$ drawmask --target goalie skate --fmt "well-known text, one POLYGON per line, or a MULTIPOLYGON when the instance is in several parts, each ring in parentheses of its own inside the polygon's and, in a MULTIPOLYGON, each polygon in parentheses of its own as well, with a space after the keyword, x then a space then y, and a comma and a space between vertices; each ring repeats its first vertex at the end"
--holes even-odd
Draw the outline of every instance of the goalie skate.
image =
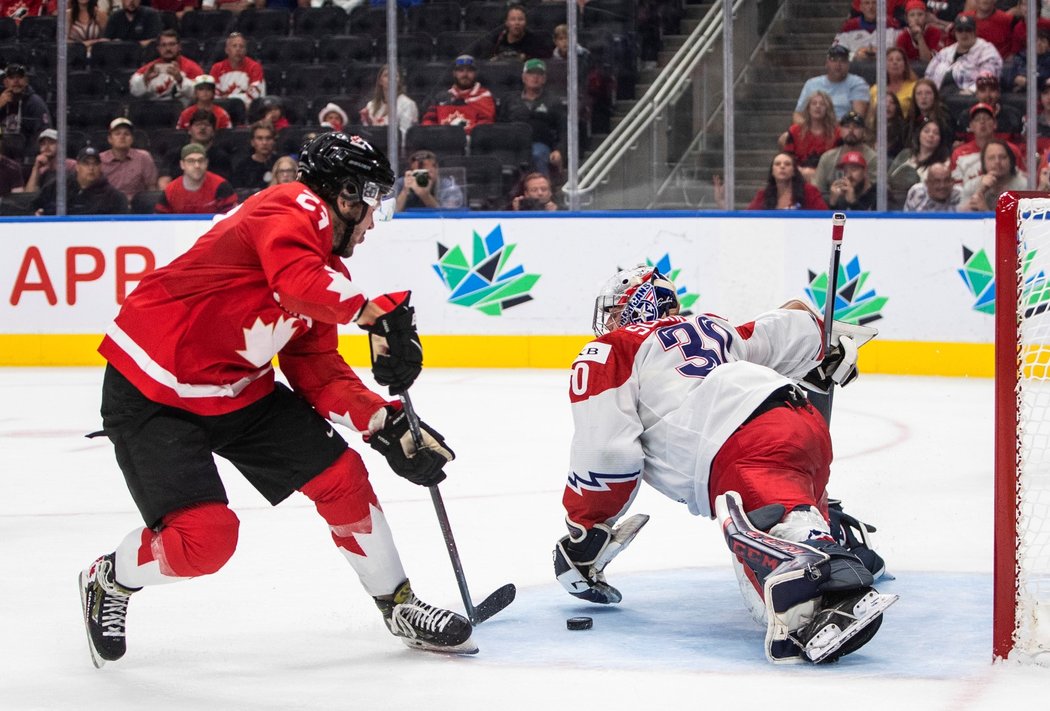
POLYGON ((814 663, 831 663, 863 646, 875 635, 882 623, 884 611, 899 599, 897 595, 879 593, 870 588, 858 594, 852 595, 819 611, 811 622, 798 632, 798 642, 803 648, 805 658, 814 663))
POLYGON ((377 606, 383 614, 385 623, 392 634, 400 639, 408 647, 419 650, 451 654, 477 654, 478 648, 471 638, 472 626, 466 618, 451 611, 430 605, 417 598, 407 580, 400 585, 391 598, 375 598, 377 606))

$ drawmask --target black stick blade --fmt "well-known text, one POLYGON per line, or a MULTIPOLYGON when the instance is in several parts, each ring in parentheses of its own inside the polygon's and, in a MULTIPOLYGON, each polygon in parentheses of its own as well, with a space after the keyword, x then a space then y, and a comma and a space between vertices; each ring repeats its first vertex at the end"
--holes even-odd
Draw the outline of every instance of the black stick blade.
POLYGON ((516 594, 516 589, 514 584, 506 584, 498 589, 483 600, 474 608, 474 614, 471 619, 472 624, 478 625, 499 612, 508 606, 514 601, 516 594))

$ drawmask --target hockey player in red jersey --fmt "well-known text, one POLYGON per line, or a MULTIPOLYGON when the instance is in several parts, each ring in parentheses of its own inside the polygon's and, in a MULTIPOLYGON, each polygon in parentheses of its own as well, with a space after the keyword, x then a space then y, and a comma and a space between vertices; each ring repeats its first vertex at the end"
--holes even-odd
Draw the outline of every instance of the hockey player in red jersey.
POLYGON ((273 506, 298 490, 313 501, 337 545, 376 602, 390 631, 411 647, 455 653, 477 652, 466 618, 420 601, 412 590, 362 460, 333 429, 331 421, 359 431, 400 476, 426 487, 440 482, 453 453, 438 433, 423 424, 425 447, 416 451, 401 407, 366 388, 337 352, 337 324, 354 322, 370 335, 375 379, 394 393, 405 392, 421 371, 422 354, 408 291, 369 298, 353 283, 341 257, 349 257, 374 225, 373 216, 395 179, 385 156, 359 137, 335 131, 318 136, 303 147, 298 180, 264 190, 225 215, 182 256, 145 278, 128 297, 99 349, 107 361, 102 397, 103 432, 114 444, 117 461, 146 526, 133 529, 111 553, 99 557, 79 577, 92 661, 99 667, 124 655, 128 598, 142 588, 217 572, 234 554, 239 520, 230 508, 212 454, 229 460, 273 506), (275 382, 272 360, 275 356, 291 388, 275 382))
POLYGON ((737 328, 713 315, 680 316, 674 284, 652 267, 635 267, 613 276, 596 299, 593 326, 598 338, 583 349, 573 364, 569 393, 575 425, 568 482, 563 498, 569 532, 554 549, 555 576, 571 595, 598 604, 620 603, 621 593, 605 580, 604 568, 637 534, 649 517, 639 513, 621 521, 643 480, 670 498, 685 504, 691 513, 720 519, 748 608, 766 627, 766 658, 777 663, 832 661, 864 645, 880 627, 882 611, 897 598, 870 587, 884 569, 883 561, 866 544, 866 527, 835 508, 829 513, 826 489, 832 456, 829 428, 796 383, 826 390, 831 383, 845 385, 856 376, 857 346, 874 336, 874 329, 835 324, 832 349, 825 358, 822 322, 803 304, 795 300, 737 328))

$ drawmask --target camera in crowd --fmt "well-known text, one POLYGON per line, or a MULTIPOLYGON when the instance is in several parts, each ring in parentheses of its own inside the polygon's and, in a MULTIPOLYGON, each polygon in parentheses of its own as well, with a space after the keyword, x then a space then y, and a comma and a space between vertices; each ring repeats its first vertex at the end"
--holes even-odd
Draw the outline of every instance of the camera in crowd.
POLYGON ((430 175, 428 170, 424 169, 416 169, 411 171, 412 176, 419 187, 424 188, 428 187, 430 180, 430 175))
POLYGON ((545 210, 545 203, 538 199, 529 197, 522 197, 519 202, 519 210, 524 211, 541 211, 545 210))

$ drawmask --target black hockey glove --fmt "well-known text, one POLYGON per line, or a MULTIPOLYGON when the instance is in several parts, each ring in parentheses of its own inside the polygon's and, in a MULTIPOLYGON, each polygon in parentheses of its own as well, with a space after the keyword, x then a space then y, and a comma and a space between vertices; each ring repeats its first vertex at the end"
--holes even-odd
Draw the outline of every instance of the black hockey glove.
POLYGON ((387 407, 386 421, 383 427, 370 436, 368 440, 369 445, 384 456, 392 470, 401 477, 421 486, 434 486, 447 478, 442 470, 444 465, 455 458, 455 454, 445 442, 441 434, 421 421, 419 423, 424 445, 423 450, 417 451, 410 431, 408 416, 403 410, 387 407))
POLYGON ((383 308, 386 312, 371 325, 366 327, 370 335, 369 340, 373 376, 380 385, 389 386, 390 393, 395 395, 406 392, 421 372, 422 364, 422 348, 416 328, 414 308, 409 306, 410 291, 379 296, 371 302, 383 308))
POLYGON ((553 559, 556 578, 567 591, 575 597, 597 604, 615 604, 622 600, 621 592, 606 582, 603 570, 613 558, 626 548, 649 519, 649 515, 635 514, 613 528, 602 524, 595 524, 589 531, 566 519, 571 533, 559 540, 553 552, 553 559))
POLYGON ((841 501, 836 499, 828 499, 828 506, 829 519, 831 534, 841 546, 858 557, 876 580, 886 575, 886 565, 884 560, 875 550, 871 539, 868 534, 876 532, 875 526, 860 521, 856 518, 844 512, 841 501))
POLYGON ((841 336, 838 342, 819 365, 804 376, 801 383, 805 388, 822 393, 827 393, 833 384, 844 387, 856 379, 858 374, 857 367, 858 349, 853 339, 848 336, 841 336))

